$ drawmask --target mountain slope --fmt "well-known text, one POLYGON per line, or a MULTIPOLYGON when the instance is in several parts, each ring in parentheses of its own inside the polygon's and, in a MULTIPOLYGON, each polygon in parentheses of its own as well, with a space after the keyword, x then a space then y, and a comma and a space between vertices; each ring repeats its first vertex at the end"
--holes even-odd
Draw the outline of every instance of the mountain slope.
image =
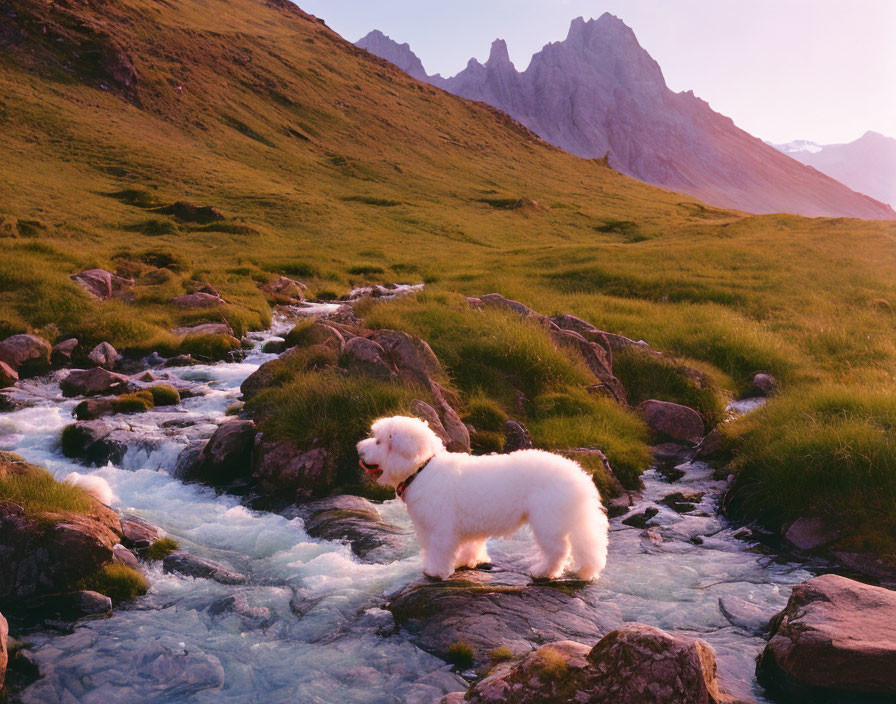
POLYGON ((896 140, 870 130, 852 143, 821 145, 803 140, 781 145, 772 145, 780 151, 822 172, 859 192, 870 196, 892 206, 896 205, 896 140))
MULTIPOLYGON (((595 21, 573 20, 566 40, 545 45, 522 73, 511 64, 504 41, 497 40, 485 65, 472 58, 465 69, 452 78, 428 77, 429 82, 461 96, 488 103, 508 113, 549 142, 588 159, 608 154, 611 166, 647 182, 688 193, 714 205, 760 213, 789 212, 810 216, 844 216, 893 219, 896 215, 888 206, 851 191, 836 181, 794 162, 739 128, 691 93, 674 93, 667 88, 659 65, 640 47, 632 30, 608 12, 595 21)), ((358 41, 358 45, 420 76, 422 65, 405 44, 399 46, 377 31, 358 41)))

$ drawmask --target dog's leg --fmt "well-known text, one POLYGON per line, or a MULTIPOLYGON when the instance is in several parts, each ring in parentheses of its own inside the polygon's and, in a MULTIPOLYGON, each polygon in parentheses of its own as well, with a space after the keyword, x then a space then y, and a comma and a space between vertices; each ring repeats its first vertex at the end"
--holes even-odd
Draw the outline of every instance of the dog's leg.
POLYGON ((484 540, 474 540, 463 543, 459 549, 456 564, 457 568, 467 567, 472 569, 491 562, 486 549, 486 541, 484 540))
POLYGON ((569 536, 537 530, 533 525, 533 532, 537 543, 541 551, 541 558, 532 566, 532 575, 536 578, 554 579, 560 575, 569 557, 570 549, 569 536))
POLYGON ((430 536, 429 544, 423 556, 423 571, 425 575, 432 578, 447 579, 453 574, 458 552, 458 541, 453 536, 449 538, 443 537, 430 536))

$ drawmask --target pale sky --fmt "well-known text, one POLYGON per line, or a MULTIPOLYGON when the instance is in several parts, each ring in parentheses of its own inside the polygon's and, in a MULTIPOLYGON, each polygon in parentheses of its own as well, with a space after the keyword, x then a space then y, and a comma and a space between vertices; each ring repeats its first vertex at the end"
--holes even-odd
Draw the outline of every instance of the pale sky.
POLYGON ((430 74, 454 75, 474 56, 484 62, 493 39, 504 38, 517 69, 524 70, 532 54, 549 42, 564 39, 574 17, 596 18, 608 10, 633 28, 642 46, 660 63, 668 85, 675 91, 690 90, 755 136, 778 143, 803 138, 823 143, 850 142, 871 129, 896 138, 896 0, 457 0, 434 2, 427 0, 297 0, 303 9, 324 19, 330 27, 352 42, 377 28, 400 43, 408 42, 430 74))

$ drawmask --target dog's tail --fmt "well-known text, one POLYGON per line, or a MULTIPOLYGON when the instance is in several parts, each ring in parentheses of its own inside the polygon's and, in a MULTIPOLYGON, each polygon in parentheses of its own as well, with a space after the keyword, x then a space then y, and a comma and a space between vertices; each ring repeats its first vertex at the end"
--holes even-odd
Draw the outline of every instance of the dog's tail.
POLYGON ((599 494, 589 478, 590 494, 589 501, 581 505, 569 536, 572 553, 572 567, 582 580, 595 580, 604 569, 607 559, 609 522, 602 506, 599 494))

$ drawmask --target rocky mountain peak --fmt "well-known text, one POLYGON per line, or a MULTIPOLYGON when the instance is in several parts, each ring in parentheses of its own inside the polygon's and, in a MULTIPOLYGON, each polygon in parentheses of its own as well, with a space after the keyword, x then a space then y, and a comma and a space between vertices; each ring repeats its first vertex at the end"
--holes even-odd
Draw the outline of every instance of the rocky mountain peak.
POLYGON ((407 43, 400 44, 379 30, 375 29, 356 42, 356 45, 394 64, 410 75, 419 80, 427 81, 428 77, 423 64, 407 43))
POLYGON ((509 54, 506 42, 502 39, 497 39, 492 43, 489 58, 486 64, 488 66, 504 66, 508 65, 512 67, 513 65, 509 57, 509 54))

